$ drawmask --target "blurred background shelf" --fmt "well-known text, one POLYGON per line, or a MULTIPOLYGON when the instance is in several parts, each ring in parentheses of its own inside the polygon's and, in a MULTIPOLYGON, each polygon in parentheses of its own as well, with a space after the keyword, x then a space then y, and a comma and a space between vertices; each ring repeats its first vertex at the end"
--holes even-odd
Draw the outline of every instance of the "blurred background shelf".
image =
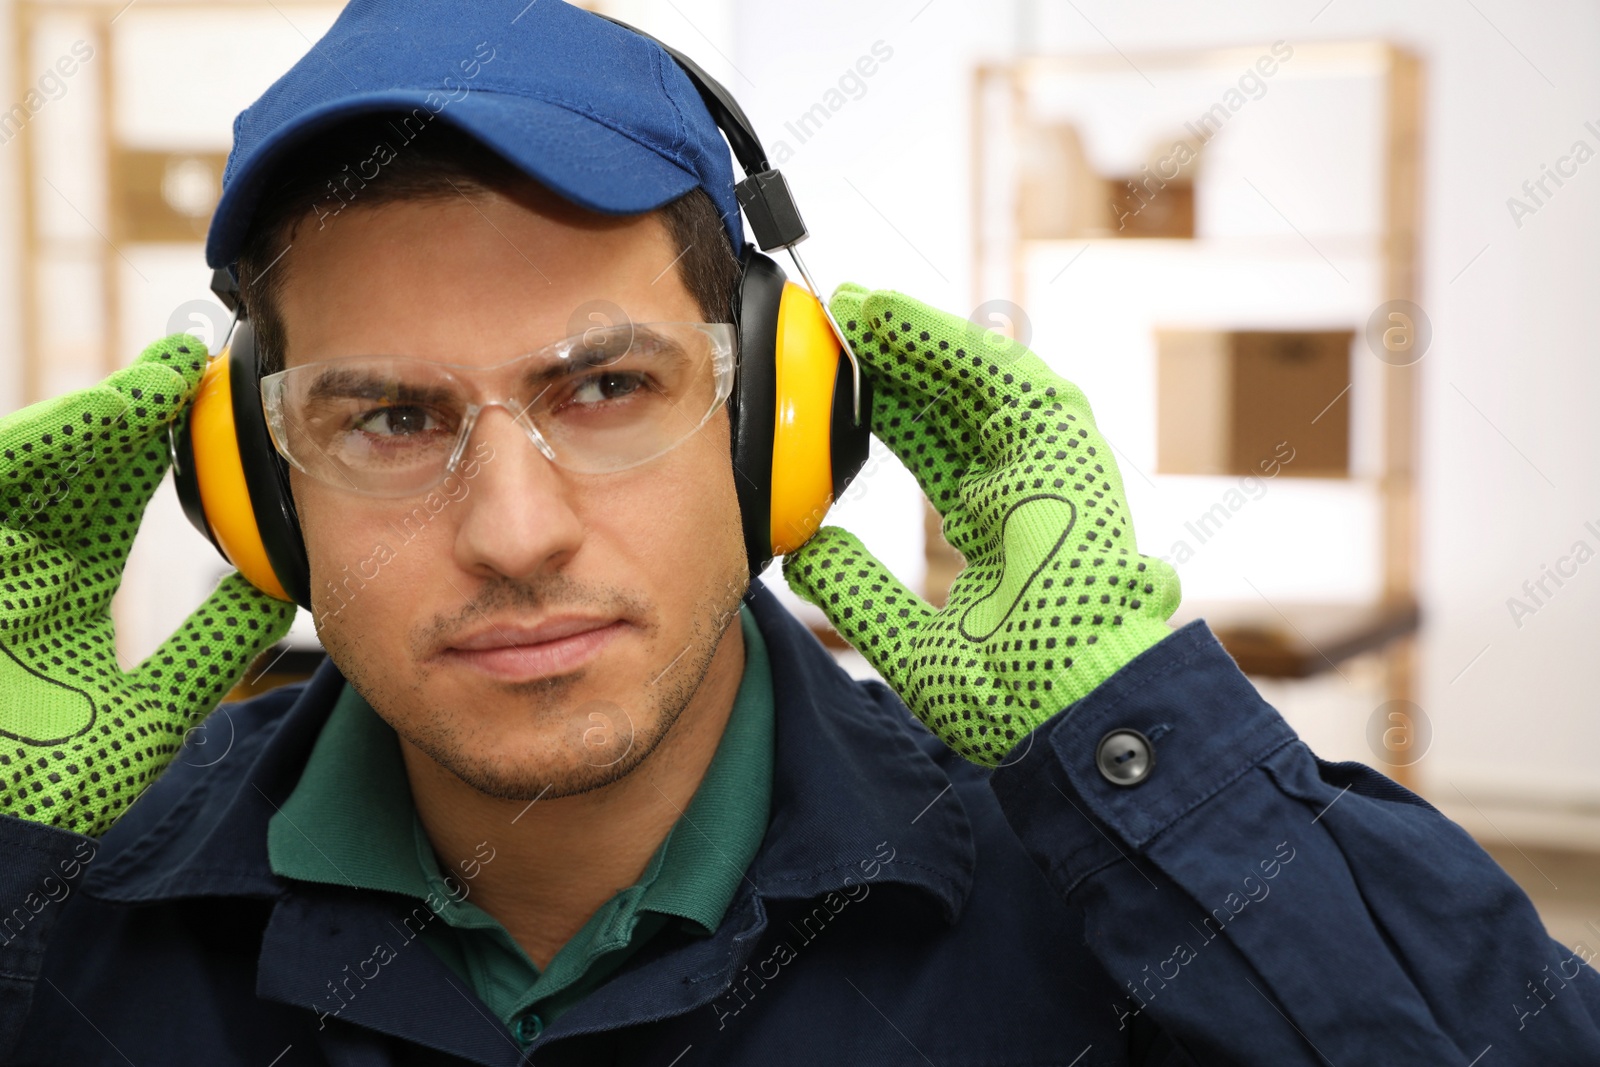
POLYGON ((256 657, 239 683, 229 693, 226 699, 230 701, 245 700, 282 686, 307 680, 326 658, 326 652, 318 643, 298 639, 281 641, 268 648, 256 657))
MULTIPOLYGON (((1419 292, 1423 71, 1420 56, 1386 41, 1281 42, 1126 54, 1033 54, 978 66, 972 80, 973 299, 980 308, 999 307, 985 325, 1022 340, 1087 392, 1116 457, 1144 553, 1169 560, 1182 578, 1186 597, 1173 624, 1203 617, 1247 675, 1288 684, 1334 675, 1348 682, 1343 663, 1375 658, 1373 708, 1406 707, 1414 697, 1415 639, 1423 622, 1416 577, 1418 390, 1412 349, 1376 350, 1372 323, 1419 292), (984 300, 994 292, 1016 293, 1020 303, 984 300)), ((929 594, 936 597, 958 567, 933 522, 927 524, 929 594)), ((1407 752, 1389 750, 1391 734, 1378 729, 1370 760, 1407 785, 1416 785, 1407 752)))
POLYGON ((1375 604, 1323 604, 1226 601, 1184 601, 1171 620, 1175 627, 1202 618, 1245 674, 1267 678, 1298 679, 1320 674, 1355 656, 1385 649, 1400 638, 1416 634, 1421 622, 1421 611, 1415 600, 1375 604))

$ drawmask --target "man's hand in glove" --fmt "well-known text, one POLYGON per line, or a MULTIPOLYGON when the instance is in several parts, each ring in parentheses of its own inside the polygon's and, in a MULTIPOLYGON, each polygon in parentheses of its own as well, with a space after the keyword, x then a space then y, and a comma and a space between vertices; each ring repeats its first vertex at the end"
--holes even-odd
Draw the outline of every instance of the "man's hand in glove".
POLYGON ((283 636, 293 619, 294 605, 268 597, 231 573, 171 638, 134 670, 125 673, 116 661, 110 606, 142 515, 168 464, 167 429, 194 395, 206 362, 205 345, 181 333, 150 346, 133 365, 113 374, 96 387, 30 406, 0 420, 0 812, 98 837, 168 764, 188 729, 214 708, 259 652, 283 636))
POLYGON ((797 593, 822 609, 837 630, 864 655, 930 729, 961 755, 980 764, 997 765, 1026 734, 1085 695, 1171 631, 1166 622, 1180 602, 1179 576, 1166 562, 1138 554, 1118 468, 1080 389, 1053 373, 1028 349, 897 293, 844 285, 829 305, 873 382, 872 430, 911 470, 942 517, 945 537, 967 562, 938 611, 904 586, 847 531, 828 526, 784 561, 784 575, 797 593))

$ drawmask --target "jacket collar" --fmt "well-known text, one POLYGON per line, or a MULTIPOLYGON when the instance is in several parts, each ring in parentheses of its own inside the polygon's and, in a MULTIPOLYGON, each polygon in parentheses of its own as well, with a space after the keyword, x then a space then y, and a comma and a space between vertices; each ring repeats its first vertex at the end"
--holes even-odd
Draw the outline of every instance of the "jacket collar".
POLYGON ((866 881, 894 881, 919 889, 932 897, 946 923, 957 919, 971 887, 975 853, 969 820, 949 777, 932 756, 961 761, 925 729, 881 683, 861 684, 848 676, 803 625, 758 581, 747 599, 768 643, 776 698, 776 748, 772 810, 768 835, 749 872, 758 894, 769 899, 810 898, 866 881))
MULTIPOLYGON (((936 757, 956 761, 880 683, 855 683, 759 580, 746 597, 768 646, 774 685, 776 725, 772 812, 767 835, 749 871, 757 895, 771 899, 810 898, 869 881, 903 883, 929 895, 947 923, 959 916, 971 886, 975 853, 968 817, 936 757)), ((214 713, 246 735, 235 753, 202 767, 187 745, 164 777, 107 835, 108 854, 87 873, 83 892, 103 900, 136 903, 211 896, 279 897, 290 884, 270 871, 266 845, 267 822, 292 791, 344 681, 330 659, 308 681, 214 713)), ((208 721, 208 734, 222 725, 208 721)))

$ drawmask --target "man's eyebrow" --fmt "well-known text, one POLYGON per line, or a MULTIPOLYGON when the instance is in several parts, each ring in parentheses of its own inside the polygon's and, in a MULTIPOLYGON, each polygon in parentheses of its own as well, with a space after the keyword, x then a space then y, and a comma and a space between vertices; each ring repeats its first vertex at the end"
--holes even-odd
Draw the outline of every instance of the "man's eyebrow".
POLYGON ((568 357, 543 366, 533 367, 522 377, 523 384, 543 386, 569 376, 614 365, 634 352, 643 341, 651 346, 650 359, 653 364, 667 363, 675 366, 687 362, 689 357, 683 345, 670 335, 639 329, 624 344, 610 344, 603 341, 594 345, 581 345, 573 349, 568 357))
POLYGON ((449 388, 410 385, 366 371, 347 368, 327 368, 320 372, 307 389, 307 398, 312 401, 331 399, 356 399, 379 400, 391 403, 443 403, 452 399, 453 393, 449 388))

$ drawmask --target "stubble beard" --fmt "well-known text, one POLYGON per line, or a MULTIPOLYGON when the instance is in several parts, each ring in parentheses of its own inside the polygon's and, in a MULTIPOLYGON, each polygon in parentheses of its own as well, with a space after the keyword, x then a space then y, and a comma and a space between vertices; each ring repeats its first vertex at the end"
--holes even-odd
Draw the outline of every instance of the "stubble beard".
MULTIPOLYGON (((529 801, 579 795, 606 788, 631 774, 655 752, 701 689, 729 625, 739 625, 739 606, 744 590, 731 582, 722 594, 708 597, 697 605, 689 645, 652 668, 655 676, 641 686, 633 711, 603 699, 579 699, 589 671, 505 687, 509 699, 524 702, 524 713, 536 719, 566 723, 561 741, 531 767, 524 761, 496 760, 476 751, 469 733, 458 724, 472 715, 471 709, 459 708, 450 716, 424 715, 410 720, 384 711, 397 697, 373 682, 356 655, 335 658, 347 681, 405 741, 479 793, 499 799, 529 801)), ((416 708, 425 703, 418 687, 410 702, 416 708)), ((515 593, 510 598, 527 602, 523 594, 515 593)))

